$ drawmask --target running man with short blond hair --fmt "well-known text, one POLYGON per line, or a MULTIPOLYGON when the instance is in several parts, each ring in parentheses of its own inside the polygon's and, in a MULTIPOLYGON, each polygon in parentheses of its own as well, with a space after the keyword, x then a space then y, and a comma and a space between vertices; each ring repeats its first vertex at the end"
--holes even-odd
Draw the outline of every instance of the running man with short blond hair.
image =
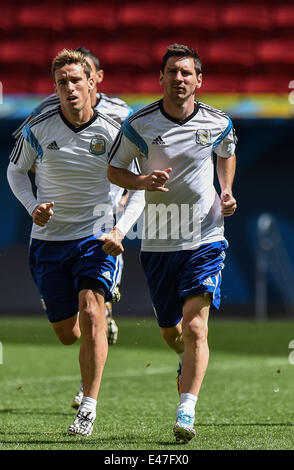
POLYGON ((8 180, 13 192, 33 218, 29 255, 30 268, 48 317, 57 336, 64 345, 71 345, 81 336, 81 342, 79 358, 84 394, 74 422, 68 429, 68 434, 91 435, 96 415, 96 404, 108 351, 106 332, 105 302, 110 300, 118 278, 118 255, 123 252, 122 240, 142 211, 144 204, 144 192, 131 192, 125 211, 115 226, 110 183, 107 178, 107 155, 118 132, 119 124, 91 107, 90 93, 94 85, 89 64, 80 52, 64 50, 54 59, 52 66, 55 88, 60 100, 60 105, 30 121, 24 128, 11 154, 8 170, 8 180), (35 198, 28 175, 28 170, 35 165, 37 193, 35 198))

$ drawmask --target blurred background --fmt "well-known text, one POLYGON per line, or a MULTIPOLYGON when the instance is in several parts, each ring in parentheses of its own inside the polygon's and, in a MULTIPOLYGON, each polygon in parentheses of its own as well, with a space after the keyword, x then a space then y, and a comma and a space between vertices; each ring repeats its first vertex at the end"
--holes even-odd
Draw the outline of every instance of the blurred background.
MULTIPOLYGON (((0 29, 0 77, 4 96, 0 106, 0 162, 1 182, 0 189, 2 208, 0 239, 0 315, 21 314, 44 315, 27 264, 27 252, 31 220, 24 209, 11 193, 6 180, 8 157, 14 144, 12 133, 42 99, 53 91, 53 83, 50 74, 51 59, 62 49, 84 46, 99 57, 105 76, 99 91, 121 97, 135 110, 159 98, 161 93, 158 79, 161 59, 168 45, 175 42, 189 45, 197 50, 203 62, 203 86, 197 99, 228 113, 233 121, 238 139, 237 153, 238 163, 234 191, 238 204, 238 209, 234 217, 226 219, 226 235, 230 245, 223 277, 221 311, 215 315, 263 319, 276 317, 291 318, 294 313, 294 241, 293 186, 294 164, 292 144, 294 116, 294 6, 292 1, 265 0, 257 1, 188 1, 163 0, 139 2, 118 0, 83 2, 73 0, 17 1, 1 2, 0 29)), ((125 267, 121 286, 122 300, 114 309, 121 316, 152 316, 153 312, 146 284, 138 258, 139 240, 125 241, 125 267)))

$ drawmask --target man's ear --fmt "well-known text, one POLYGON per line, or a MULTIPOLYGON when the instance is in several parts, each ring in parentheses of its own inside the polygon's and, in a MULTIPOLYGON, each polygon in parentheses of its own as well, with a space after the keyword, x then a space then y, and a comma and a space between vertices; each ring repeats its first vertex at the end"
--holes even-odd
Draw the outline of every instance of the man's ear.
POLYGON ((97 80, 97 84, 103 83, 102 82, 104 78, 104 70, 100 69, 102 70, 98 70, 96 73, 97 80))
POLYGON ((202 85, 202 73, 198 73, 200 74, 197 74, 197 78, 196 87, 197 88, 199 89, 202 85))
POLYGON ((89 91, 90 91, 94 88, 95 84, 93 77, 91 77, 88 79, 88 83, 89 91))
POLYGON ((162 71, 160 71, 160 75, 159 80, 160 85, 162 86, 163 82, 163 75, 162 71))

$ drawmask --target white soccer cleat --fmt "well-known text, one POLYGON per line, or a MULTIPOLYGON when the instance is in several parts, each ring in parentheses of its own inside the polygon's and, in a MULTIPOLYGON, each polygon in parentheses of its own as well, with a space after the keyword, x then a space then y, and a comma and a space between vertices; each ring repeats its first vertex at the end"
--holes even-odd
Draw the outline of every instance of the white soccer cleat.
POLYGON ((196 434, 196 432, 194 428, 194 416, 188 414, 183 411, 181 411, 178 416, 175 424, 173 429, 175 437, 177 443, 184 443, 184 444, 190 441, 196 434))
POLYGON ((68 430, 68 434, 70 435, 74 435, 89 436, 92 434, 95 418, 96 418, 95 413, 88 411, 78 411, 78 412, 75 419, 73 424, 69 426, 68 430))
POLYGON ((78 409, 81 404, 83 397, 83 386, 81 382, 79 390, 77 394, 74 398, 71 406, 75 409, 78 409))
POLYGON ((118 334, 118 327, 115 321, 112 316, 112 306, 108 301, 105 305, 106 308, 105 311, 107 322, 108 327, 107 334, 108 344, 111 345, 115 344, 117 342, 118 334))
POLYGON ((112 293, 112 297, 111 302, 113 303, 117 303, 119 302, 121 298, 121 294, 119 288, 119 286, 116 286, 113 291, 112 293))

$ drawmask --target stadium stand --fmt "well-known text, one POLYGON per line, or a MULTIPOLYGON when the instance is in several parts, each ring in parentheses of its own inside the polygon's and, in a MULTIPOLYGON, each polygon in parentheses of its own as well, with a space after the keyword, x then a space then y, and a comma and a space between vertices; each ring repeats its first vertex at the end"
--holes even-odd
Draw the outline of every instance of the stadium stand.
POLYGON ((145 71, 149 68, 151 64, 151 60, 150 53, 148 45, 146 41, 139 40, 135 41, 130 41, 126 40, 117 40, 110 42, 103 47, 102 55, 104 64, 108 68, 117 68, 117 67, 130 70, 130 72, 135 69, 141 69, 141 71, 145 71))
POLYGON ((233 41, 230 39, 224 39, 217 41, 213 41, 207 46, 205 54, 205 62, 210 71, 224 71, 232 73, 236 75, 242 74, 254 66, 255 62, 254 51, 254 44, 251 38, 247 39, 238 39, 233 41))
POLYGON ((145 34, 150 34, 152 35, 162 33, 168 26, 168 17, 166 5, 162 2, 148 2, 144 3, 137 2, 133 3, 127 3, 118 10, 118 22, 123 34, 131 35, 137 37, 141 37, 145 34))
POLYGON ((251 77, 247 77, 244 81, 242 87, 245 93, 251 94, 252 93, 284 93, 288 89, 289 79, 287 76, 281 76, 279 80, 276 79, 275 76, 270 76, 263 74, 259 76, 255 75, 251 77))
POLYGON ((31 66, 35 66, 38 68, 44 64, 44 62, 48 64, 48 49, 47 44, 40 39, 39 41, 31 40, 11 39, 13 40, 5 40, 1 42, 0 53, 0 62, 5 65, 14 64, 19 68, 19 65, 22 64, 31 66))
POLYGON ((260 4, 247 4, 243 2, 243 3, 229 5, 224 8, 221 15, 221 23, 223 28, 231 33, 235 33, 238 37, 241 34, 259 35, 260 33, 264 33, 270 31, 271 25, 271 10, 266 3, 260 4))
POLYGON ((65 12, 62 5, 54 5, 44 3, 46 4, 34 5, 26 5, 20 6, 16 16, 16 21, 18 26, 26 35, 32 33, 44 35, 48 32, 61 32, 65 26, 65 12))
POLYGON ((284 36, 289 35, 293 37, 294 23, 294 11, 293 4, 289 4, 287 5, 279 5, 274 9, 273 14, 273 27, 278 29, 278 34, 284 36))
POLYGON ((19 84, 19 93, 49 93, 52 88, 50 84, 50 60, 64 47, 73 48, 83 45, 98 55, 107 75, 115 74, 114 78, 103 84, 109 91, 111 83, 115 86, 115 93, 133 93, 137 88, 140 92, 155 93, 159 92, 157 79, 152 85, 152 77, 157 77, 160 62, 167 45, 175 42, 189 44, 198 51, 203 60, 203 72, 208 74, 204 84, 210 92, 221 92, 258 93, 261 89, 274 92, 278 90, 287 93, 284 83, 292 79, 294 26, 294 4, 289 1, 265 0, 239 2, 210 0, 205 4, 197 0, 182 4, 174 0, 148 0, 144 2, 110 0, 106 3, 99 0, 83 3, 77 0, 57 0, 38 2, 34 0, 17 0, 12 4, 2 5, 0 21, 0 67, 6 82, 11 73, 11 86, 5 85, 6 93, 13 88, 14 78, 20 63, 22 67, 23 80, 19 84), (30 79, 32 70, 40 76, 37 81, 30 79), (230 74, 230 84, 226 80, 230 74), (124 78, 119 80, 118 74, 124 78))
POLYGON ((16 95, 30 93, 29 79, 27 75, 23 75, 22 73, 20 77, 19 74, 12 75, 12 74, 1 73, 1 80, 4 92, 8 94, 16 95))
POLYGON ((1 36, 11 32, 13 30, 14 24, 14 10, 12 5, 3 5, 2 7, 1 5, 0 25, 0 34, 1 36))
POLYGON ((236 93, 240 92, 241 87, 242 83, 239 83, 243 80, 231 74, 213 74, 209 73, 206 77, 205 73, 203 76, 203 81, 201 89, 201 93, 212 93, 216 91, 216 89, 218 93, 236 93))
POLYGON ((172 8, 170 10, 168 18, 169 20, 169 25, 171 28, 187 30, 195 34, 199 34, 199 31, 211 33, 215 33, 220 26, 218 14, 218 10, 215 4, 211 3, 200 4, 193 2, 189 4, 177 4, 172 8))
POLYGON ((262 66, 266 66, 268 71, 273 73, 278 72, 278 73, 290 71, 294 64, 293 43, 293 39, 291 38, 281 39, 274 39, 264 40, 259 43, 256 49, 256 55, 258 63, 262 66))
POLYGON ((66 16, 67 27, 70 28, 78 29, 88 30, 94 28, 98 33, 99 30, 108 31, 112 31, 116 28, 117 24, 117 16, 115 7, 110 2, 106 3, 97 2, 93 2, 88 4, 80 4, 68 9, 66 16))

